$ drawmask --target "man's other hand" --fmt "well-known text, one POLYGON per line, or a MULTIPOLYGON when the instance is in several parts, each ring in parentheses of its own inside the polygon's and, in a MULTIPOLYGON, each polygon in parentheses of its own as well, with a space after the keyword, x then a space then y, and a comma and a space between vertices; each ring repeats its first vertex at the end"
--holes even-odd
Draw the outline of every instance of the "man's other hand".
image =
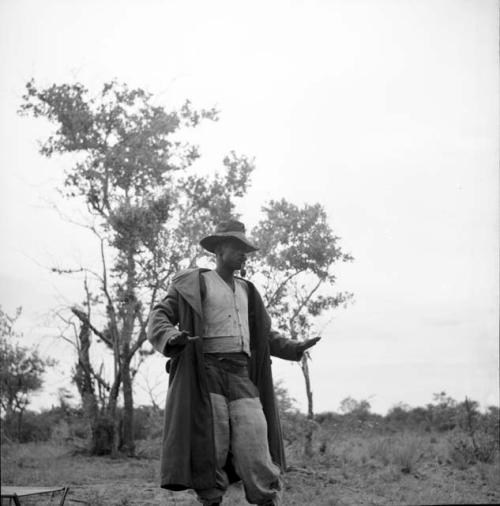
POLYGON ((174 337, 169 340, 169 344, 172 346, 184 346, 190 341, 191 341, 195 340, 199 338, 199 336, 190 336, 189 332, 185 331, 181 331, 178 335, 174 337))
POLYGON ((298 345, 298 348, 300 352, 301 353, 305 352, 308 349, 315 345, 321 338, 320 336, 306 340, 302 342, 298 345))

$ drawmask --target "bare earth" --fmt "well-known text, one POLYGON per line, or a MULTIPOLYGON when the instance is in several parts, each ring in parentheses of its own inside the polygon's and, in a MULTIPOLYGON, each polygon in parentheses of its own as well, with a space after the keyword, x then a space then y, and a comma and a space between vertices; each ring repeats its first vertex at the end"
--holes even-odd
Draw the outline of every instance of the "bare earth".
MULTIPOLYGON (((388 436, 376 435, 352 435, 322 440, 314 459, 304 459, 299 448, 291 447, 287 449, 290 470, 285 477, 284 505, 315 505, 319 506, 352 505, 396 505, 500 503, 500 470, 498 453, 492 463, 467 464, 451 457, 449 442, 445 435, 415 434, 402 433, 388 436)), ((91 457, 76 453, 70 446, 54 442, 18 444, 3 444, 2 449, 2 485, 44 486, 67 485, 70 489, 66 504, 85 504, 94 506, 161 505, 195 506, 199 504, 190 491, 173 493, 158 488, 159 440, 138 441, 138 459, 91 457)), ((225 498, 224 504, 238 506, 247 504, 241 485, 232 485, 225 498)), ((56 499, 47 498, 44 502, 40 500, 23 501, 23 505, 58 504, 56 499)))

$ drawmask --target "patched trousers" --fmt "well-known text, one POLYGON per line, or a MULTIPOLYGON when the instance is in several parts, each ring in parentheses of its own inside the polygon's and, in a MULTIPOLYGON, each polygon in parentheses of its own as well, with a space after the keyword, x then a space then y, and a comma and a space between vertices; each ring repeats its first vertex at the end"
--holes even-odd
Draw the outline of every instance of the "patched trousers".
POLYGON ((282 487, 279 467, 272 462, 268 445, 267 424, 257 389, 248 376, 247 359, 244 354, 205 354, 206 369, 213 414, 216 461, 216 488, 196 490, 199 500, 206 505, 221 499, 229 483, 224 467, 230 454, 233 466, 243 483, 247 501, 252 504, 265 505, 278 505, 280 501, 282 487))

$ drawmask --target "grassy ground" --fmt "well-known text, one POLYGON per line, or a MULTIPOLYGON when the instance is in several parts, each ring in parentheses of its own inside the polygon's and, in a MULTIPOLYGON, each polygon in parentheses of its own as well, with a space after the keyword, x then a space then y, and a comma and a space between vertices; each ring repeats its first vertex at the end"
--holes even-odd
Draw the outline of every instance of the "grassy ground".
MULTIPOLYGON (((322 506, 450 504, 500 503, 500 472, 498 451, 491 463, 470 463, 455 451, 449 436, 424 433, 368 434, 337 434, 319 431, 316 438, 316 456, 305 460, 298 445, 288 446, 287 453, 291 470, 285 476, 284 505, 313 505, 322 506)), ((70 447, 51 442, 35 444, 3 444, 2 449, 2 485, 66 485, 71 487, 66 504, 86 504, 94 506, 161 505, 193 506, 199 504, 190 492, 172 493, 158 488, 159 440, 138 441, 138 459, 90 457, 75 453, 70 447)), ((225 505, 240 506, 247 504, 240 484, 231 487, 226 496, 225 505)), ((51 501, 22 502, 24 504, 58 504, 55 499, 51 501)))

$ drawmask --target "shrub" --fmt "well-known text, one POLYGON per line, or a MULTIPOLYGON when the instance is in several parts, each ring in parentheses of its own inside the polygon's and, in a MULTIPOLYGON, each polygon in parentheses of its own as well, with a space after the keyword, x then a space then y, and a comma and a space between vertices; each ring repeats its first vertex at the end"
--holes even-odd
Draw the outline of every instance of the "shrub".
POLYGON ((398 438, 379 437, 371 441, 368 446, 368 452, 370 457, 378 460, 385 466, 392 464, 401 471, 405 473, 410 473, 414 471, 419 460, 423 453, 421 448, 422 444, 422 440, 416 437, 406 434, 398 438))
POLYGON ((449 458, 456 467, 460 469, 465 469, 474 464, 479 462, 486 463, 492 463, 498 451, 498 447, 493 438, 485 432, 476 432, 473 439, 470 435, 458 429, 450 435, 448 439, 450 447, 449 454, 449 458))
POLYGON ((344 416, 337 413, 331 412, 323 412, 315 415, 314 419, 321 425, 326 427, 335 426, 343 422, 344 416))
POLYGON ((304 440, 304 435, 307 431, 307 427, 308 421, 305 415, 297 411, 292 411, 288 412, 280 413, 283 436, 284 441, 289 444, 300 443, 302 444, 304 440))
POLYGON ((17 441, 21 443, 47 441, 51 436, 52 429, 60 418, 59 414, 52 411, 54 410, 37 413, 27 410, 23 413, 19 427, 18 424, 19 421, 16 413, 12 416, 6 416, 2 424, 7 435, 14 434, 17 441))
POLYGON ((140 406, 134 410, 134 440, 141 440, 155 438, 161 436, 163 425, 163 412, 150 406, 140 406))
POLYGON ((430 428, 432 424, 432 416, 428 409, 421 407, 415 407, 408 412, 408 419, 407 419, 409 426, 413 427, 417 427, 430 428))
POLYGON ((369 442, 368 448, 369 457, 379 460, 383 465, 387 465, 391 462, 392 443, 391 439, 387 437, 379 437, 369 442))
POLYGON ((495 445, 498 449, 500 445, 500 411, 498 406, 489 406, 487 412, 481 416, 480 422, 483 429, 486 433, 490 435, 495 442, 495 445))
POLYGON ((404 404, 400 403, 391 408, 386 415, 385 420, 395 427, 399 428, 407 426, 409 421, 410 413, 410 407, 404 404))
POLYGON ((454 466, 462 470, 467 469, 468 467, 476 462, 474 450, 470 441, 463 433, 456 431, 448 438, 450 445, 449 454, 449 458, 454 466))
POLYGON ((479 462, 488 463, 492 463, 499 448, 498 408, 490 407, 487 413, 481 414, 478 410, 478 403, 470 400, 466 398, 464 402, 458 405, 457 410, 457 423, 460 429, 455 431, 449 439, 451 447, 450 456, 452 460, 461 468, 479 462))
POLYGON ((369 418, 371 406, 369 402, 364 399, 359 401, 354 399, 351 397, 347 397, 341 401, 340 406, 340 411, 346 415, 348 415, 353 419, 358 420, 362 422, 367 420, 369 418))
POLYGON ((414 436, 404 435, 398 439, 393 447, 392 454, 392 463, 400 469, 404 473, 410 473, 414 471, 419 460, 423 453, 421 447, 421 440, 420 440, 414 436))

